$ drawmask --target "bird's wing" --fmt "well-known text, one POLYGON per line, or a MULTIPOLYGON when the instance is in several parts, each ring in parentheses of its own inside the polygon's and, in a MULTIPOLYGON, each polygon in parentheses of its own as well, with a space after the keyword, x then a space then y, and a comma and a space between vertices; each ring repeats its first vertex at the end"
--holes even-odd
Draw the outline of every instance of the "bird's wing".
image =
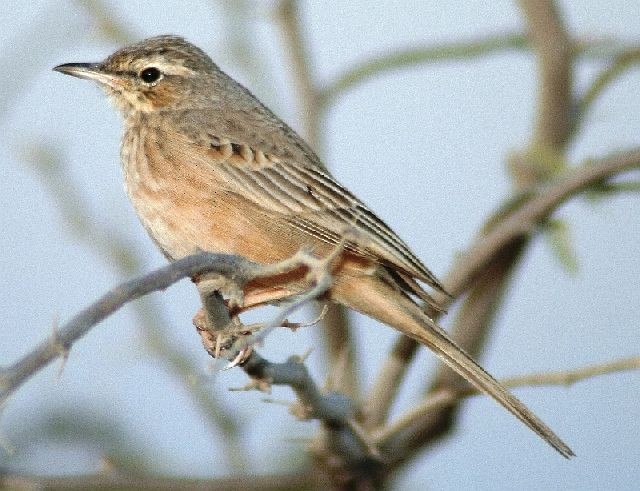
POLYGON ((397 235, 363 203, 332 177, 328 171, 308 160, 306 165, 288 155, 282 158, 274 154, 269 154, 243 143, 235 143, 226 138, 215 137, 208 150, 218 173, 222 175, 227 191, 239 194, 246 199, 250 199, 255 205, 278 215, 293 227, 317 239, 330 244, 339 244, 345 233, 350 235, 346 248, 355 254, 370 258, 407 276, 418 279, 439 290, 444 291, 442 285, 397 235))

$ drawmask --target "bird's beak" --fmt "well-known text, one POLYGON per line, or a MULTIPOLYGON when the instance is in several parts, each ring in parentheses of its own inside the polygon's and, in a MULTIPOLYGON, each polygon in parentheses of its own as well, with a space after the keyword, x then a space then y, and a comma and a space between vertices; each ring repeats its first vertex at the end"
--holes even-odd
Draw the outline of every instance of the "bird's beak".
POLYGON ((94 80, 102 84, 110 86, 115 88, 117 84, 117 78, 115 75, 105 72, 105 71, 100 63, 68 63, 59 65, 53 68, 53 70, 65 74, 84 79, 94 80))

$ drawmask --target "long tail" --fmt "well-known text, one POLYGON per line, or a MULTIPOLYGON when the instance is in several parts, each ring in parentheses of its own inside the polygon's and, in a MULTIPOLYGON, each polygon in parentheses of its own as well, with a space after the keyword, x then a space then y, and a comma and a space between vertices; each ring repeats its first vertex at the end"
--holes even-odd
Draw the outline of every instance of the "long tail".
POLYGON ((356 278, 346 276, 341 278, 333 290, 335 300, 393 327, 429 348, 448 365, 476 388, 490 396, 514 415, 566 458, 574 456, 573 452, 553 431, 519 400, 497 381, 455 343, 444 330, 423 313, 419 306, 394 288, 375 276, 360 276, 356 278))

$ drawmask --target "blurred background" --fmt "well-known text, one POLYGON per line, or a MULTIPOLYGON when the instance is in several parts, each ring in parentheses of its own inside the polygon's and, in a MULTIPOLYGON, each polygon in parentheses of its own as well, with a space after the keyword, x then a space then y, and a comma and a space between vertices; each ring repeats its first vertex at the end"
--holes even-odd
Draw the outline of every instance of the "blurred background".
MULTIPOLYGON (((301 133, 307 133, 334 174, 388 223, 438 276, 443 276, 486 219, 513 192, 505 158, 529 142, 535 114, 537 72, 532 52, 515 46, 474 59, 416 63, 369 78, 335 94, 317 119, 302 97, 287 37, 274 12, 277 2, 244 0, 139 2, 119 0, 0 2, 0 167, 0 250, 0 366, 14 362, 71 316, 124 279, 166 264, 143 231, 124 192, 119 162, 120 117, 95 85, 50 71, 59 63, 99 61, 125 43, 166 32, 186 36, 301 133)), ((318 423, 297 421, 281 404, 266 402, 260 392, 228 392, 248 381, 239 369, 215 373, 190 322, 200 302, 192 284, 186 281, 110 317, 74 346, 62 372, 58 362, 37 375, 6 402, 0 421, 0 472, 45 475, 89 474, 108 468, 196 477, 285 472, 303 465, 306 441, 314 435, 318 423)), ((597 200, 577 198, 559 210, 563 233, 539 236, 517 270, 481 362, 496 377, 571 369, 639 354, 640 198, 632 192, 597 200)), ((635 489, 640 478, 639 374, 630 372, 596 377, 569 387, 520 388, 514 392, 568 442, 579 457, 566 462, 491 400, 480 396, 466 401, 455 433, 403 468, 392 483, 395 489, 412 489, 425 484, 434 489, 635 489)), ((434 46, 524 30, 522 15, 514 1, 299 2, 301 32, 311 76, 319 87, 329 86, 348 70, 370 58, 408 47, 434 46)), ((631 67, 598 97, 567 151, 570 164, 638 145, 640 132, 640 70, 631 67)), ((583 41, 602 41, 603 46, 640 45, 639 1, 557 2, 572 35, 583 41)), ((318 329, 310 328, 271 334, 260 352, 275 362, 315 347, 307 362, 316 380, 322 381, 329 373, 318 329)), ((362 316, 351 314, 358 346, 359 383, 367 389, 396 334, 362 316)), ((416 401, 436 357, 421 351, 392 414, 397 415, 416 401)), ((584 91, 605 64, 596 54, 577 65, 576 91, 584 91)), ((289 388, 274 388, 272 399, 293 401, 289 388)), ((313 312, 298 312, 296 320, 312 320, 313 312)))

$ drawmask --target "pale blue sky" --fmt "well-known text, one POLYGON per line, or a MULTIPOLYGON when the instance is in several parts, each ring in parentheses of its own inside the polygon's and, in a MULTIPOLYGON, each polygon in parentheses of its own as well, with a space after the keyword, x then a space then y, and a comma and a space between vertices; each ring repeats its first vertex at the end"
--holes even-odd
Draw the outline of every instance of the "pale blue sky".
MULTIPOLYGON (((4 173, 0 185, 1 226, 0 301, 5 322, 0 323, 0 365, 11 363, 51 332, 53 323, 64 321, 121 280, 110 266, 70 232, 42 178, 21 157, 33 142, 54 144, 61 151, 69 177, 90 207, 79 211, 84 220, 115 230, 145 256, 145 270, 165 263, 143 231, 125 195, 118 160, 121 121, 96 86, 52 72, 50 67, 64 62, 101 60, 118 46, 97 38, 94 24, 76 2, 1 2, 0 63, 0 164, 4 173)), ((532 126, 536 75, 531 55, 512 52, 477 60, 411 68, 382 76, 345 95, 329 112, 324 157, 336 176, 389 223, 435 273, 443 276, 459 252, 467 247, 484 218, 502 202, 511 188, 504 169, 505 155, 526 143, 532 126)), ((569 221, 580 268, 574 277, 562 271, 545 241, 538 238, 518 269, 482 362, 496 377, 573 368, 639 354, 639 197, 622 196, 596 205, 580 199, 563 207, 557 215, 569 221)), ((517 389, 516 393, 571 445, 578 457, 568 463, 488 398, 475 398, 465 403, 456 432, 434 450, 424 454, 397 477, 396 489, 415 489, 419 483, 434 489, 633 489, 640 478, 639 374, 625 373, 596 378, 568 388, 517 389)), ((220 435, 206 426, 184 389, 148 354, 129 308, 100 325, 76 346, 58 382, 55 366, 36 376, 9 401, 0 420, 0 432, 7 440, 18 439, 51 407, 73 414, 74 410, 111 418, 163 465, 161 471, 203 477, 229 471, 220 435)), ((336 1, 303 2, 304 24, 316 75, 327 82, 354 63, 398 47, 424 45, 520 29, 523 25, 515 2, 336 1)), ((278 30, 264 15, 270 2, 259 2, 250 36, 255 57, 261 60, 252 74, 229 52, 218 2, 131 2, 110 1, 111 10, 139 38, 165 33, 182 34, 207 51, 222 68, 241 80, 294 127, 298 127, 294 95, 278 30)), ((209 362, 190 323, 199 301, 191 284, 185 282, 154 298, 165 305, 168 336, 195 361, 202 382, 241 418, 250 468, 256 472, 276 471, 283 456, 301 455, 317 424, 295 421, 282 406, 262 403, 263 394, 226 391, 247 382, 240 369, 210 377, 209 362)), ((637 69, 624 76, 596 104, 570 152, 572 162, 640 144, 640 73, 637 69)), ((640 44, 639 2, 587 0, 561 3, 572 32, 586 38, 612 38, 640 44)), ((12 458, 0 450, 0 464, 43 473, 91 472, 99 468, 99 451, 86 452, 63 445, 39 446, 37 442, 12 458)), ((355 314, 363 385, 370 383, 394 335, 392 330, 355 314)), ((312 328, 270 336, 261 352, 275 362, 320 344, 312 328)), ((397 415, 418 397, 423 373, 434 366, 434 356, 423 352, 393 414, 397 415)), ((315 349, 308 362, 317 380, 326 378, 322 348, 315 349)), ((599 65, 581 66, 577 83, 583 89, 599 65)), ((292 401, 290 390, 280 387, 272 396, 292 401)))

